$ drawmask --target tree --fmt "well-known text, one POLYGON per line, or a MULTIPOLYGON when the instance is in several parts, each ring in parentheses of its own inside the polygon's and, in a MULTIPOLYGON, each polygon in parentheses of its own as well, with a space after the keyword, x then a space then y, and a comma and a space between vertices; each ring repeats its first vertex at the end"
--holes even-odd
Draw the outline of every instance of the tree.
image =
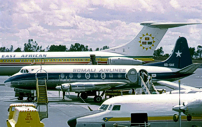
POLYGON ((102 51, 101 50, 109 49, 109 46, 103 46, 103 48, 99 48, 101 49, 97 48, 96 47, 95 51, 100 51, 98 50, 102 51))
POLYGON ((0 52, 9 52, 10 50, 8 48, 4 47, 0 47, 0 52))
POLYGON ((167 57, 171 56, 168 54, 163 55, 166 57, 167 57))
POLYGON ((90 49, 92 48, 88 49, 88 46, 84 46, 83 44, 75 43, 73 46, 71 43, 70 49, 67 51, 92 51, 92 49, 90 49))
POLYGON ((65 45, 58 45, 60 46, 56 45, 51 45, 48 51, 50 52, 51 51, 66 51, 66 49, 67 49, 65 45))
POLYGON ((98 49, 97 47, 95 51, 99 51, 99 47, 98 49))
POLYGON ((10 52, 13 52, 13 45, 11 45, 10 50, 10 52))
POLYGON ((197 53, 200 59, 202 56, 201 57, 202 54, 202 46, 200 45, 198 45, 197 48, 197 53))
POLYGON ((110 48, 107 46, 103 46, 102 50, 103 48, 103 50, 108 49, 110 48))
POLYGON ((18 48, 13 51, 15 52, 21 52, 21 48, 18 47, 18 48))
POLYGON ((27 44, 26 42, 24 45, 24 52, 38 52, 42 50, 42 46, 38 46, 38 43, 35 41, 34 43, 33 39, 29 39, 27 44))
POLYGON ((189 47, 189 51, 192 58, 193 58, 193 55, 195 55, 195 48, 193 47, 189 47))
POLYGON ((164 53, 163 48, 161 46, 160 48, 154 51, 153 56, 156 57, 162 56, 164 53))

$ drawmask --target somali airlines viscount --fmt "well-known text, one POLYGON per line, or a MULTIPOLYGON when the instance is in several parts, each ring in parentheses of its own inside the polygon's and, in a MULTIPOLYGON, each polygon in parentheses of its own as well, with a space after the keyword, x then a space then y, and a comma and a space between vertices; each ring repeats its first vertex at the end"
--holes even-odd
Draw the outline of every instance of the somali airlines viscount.
POLYGON ((136 126, 147 127, 145 126, 154 127, 179 127, 179 123, 180 121, 179 116, 179 112, 181 112, 181 127, 187 127, 202 126, 202 120, 201 122, 202 116, 202 93, 190 94, 181 94, 180 98, 181 102, 179 107, 179 94, 163 94, 159 95, 155 94, 145 95, 129 95, 114 97, 104 101, 97 111, 91 111, 87 116, 87 113, 79 116, 75 116, 75 117, 68 120, 68 125, 71 127, 84 127, 89 126, 98 127, 102 126, 106 127, 119 126, 136 126))
POLYGON ((152 82, 156 83, 159 81, 174 81, 183 78, 192 74, 197 69, 200 64, 192 64, 191 56, 189 50, 186 38, 182 37, 179 37, 174 48, 173 52, 170 57, 166 60, 162 62, 154 63, 148 63, 148 64, 132 66, 128 65, 82 65, 52 65, 30 66, 26 66, 22 68, 19 72, 10 77, 5 81, 6 85, 16 88, 25 89, 36 89, 36 78, 38 78, 40 82, 44 82, 44 78, 48 79, 47 80, 47 88, 50 90, 54 90, 59 89, 63 91, 67 91, 72 92, 81 93, 81 97, 84 99, 91 95, 95 95, 94 99, 97 103, 101 101, 101 96, 97 95, 97 91, 104 91, 109 89, 113 89, 136 88, 141 87, 140 80, 140 74, 146 82, 148 76, 152 77, 152 82))
POLYGON ((143 27, 142 29, 134 39, 130 42, 129 42, 117 47, 102 51, 84 52, 18 52, 20 53, 12 52, 0 53, 0 75, 13 75, 13 74, 18 72, 23 66, 38 65, 55 65, 60 64, 58 65, 75 64, 88 64, 90 61, 90 55, 94 55, 96 56, 96 60, 98 64, 123 64, 131 64, 133 65, 138 64, 142 64, 142 61, 148 62, 149 61, 153 61, 152 54, 153 56, 154 51, 158 45, 168 29, 169 28, 182 26, 187 25, 198 24, 196 23, 150 23, 146 22, 140 24, 144 26, 143 27))

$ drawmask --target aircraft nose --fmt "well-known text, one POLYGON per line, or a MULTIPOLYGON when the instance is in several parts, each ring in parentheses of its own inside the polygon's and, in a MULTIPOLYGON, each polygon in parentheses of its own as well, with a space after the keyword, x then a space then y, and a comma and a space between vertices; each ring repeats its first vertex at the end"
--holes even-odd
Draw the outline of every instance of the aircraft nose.
POLYGON ((6 83, 11 82, 11 79, 9 77, 8 79, 3 82, 6 83))
POLYGON ((77 120, 76 122, 76 119, 78 118, 71 118, 73 119, 69 119, 68 122, 67 122, 70 127, 76 127, 77 120))

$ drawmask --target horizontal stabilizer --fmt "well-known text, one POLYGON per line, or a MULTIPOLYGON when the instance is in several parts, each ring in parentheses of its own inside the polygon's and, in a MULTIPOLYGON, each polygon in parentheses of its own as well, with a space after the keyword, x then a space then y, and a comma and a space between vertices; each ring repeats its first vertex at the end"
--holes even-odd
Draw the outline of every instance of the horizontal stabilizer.
POLYGON ((164 28, 169 28, 178 27, 182 26, 189 25, 202 24, 200 23, 178 23, 174 22, 168 23, 156 23, 152 22, 154 23, 150 22, 144 22, 140 24, 142 25, 149 26, 149 27, 164 28))
MULTIPOLYGON (((157 81, 157 85, 158 84, 165 86, 174 90, 179 90, 179 84, 167 81, 157 81)), ((181 90, 198 90, 198 88, 192 87, 190 86, 180 85, 181 90)))
POLYGON ((196 64, 192 64, 183 68, 179 71, 178 72, 178 73, 185 74, 191 74, 202 64, 194 63, 196 64))

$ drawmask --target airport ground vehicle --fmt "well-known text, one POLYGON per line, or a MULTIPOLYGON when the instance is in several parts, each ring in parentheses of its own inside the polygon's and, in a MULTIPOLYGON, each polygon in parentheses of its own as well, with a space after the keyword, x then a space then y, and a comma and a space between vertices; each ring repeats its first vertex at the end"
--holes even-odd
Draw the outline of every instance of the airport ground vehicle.
POLYGON ((18 100, 23 100, 23 97, 27 97, 27 100, 30 102, 34 100, 35 94, 36 93, 35 90, 23 89, 16 88, 14 89, 15 93, 15 97, 18 97, 18 100))
POLYGON ((9 111, 9 115, 7 121, 7 127, 23 127, 27 126, 32 127, 44 127, 44 125, 40 120, 39 114, 34 104, 24 103, 19 103, 15 104, 11 104, 8 111, 9 111))

